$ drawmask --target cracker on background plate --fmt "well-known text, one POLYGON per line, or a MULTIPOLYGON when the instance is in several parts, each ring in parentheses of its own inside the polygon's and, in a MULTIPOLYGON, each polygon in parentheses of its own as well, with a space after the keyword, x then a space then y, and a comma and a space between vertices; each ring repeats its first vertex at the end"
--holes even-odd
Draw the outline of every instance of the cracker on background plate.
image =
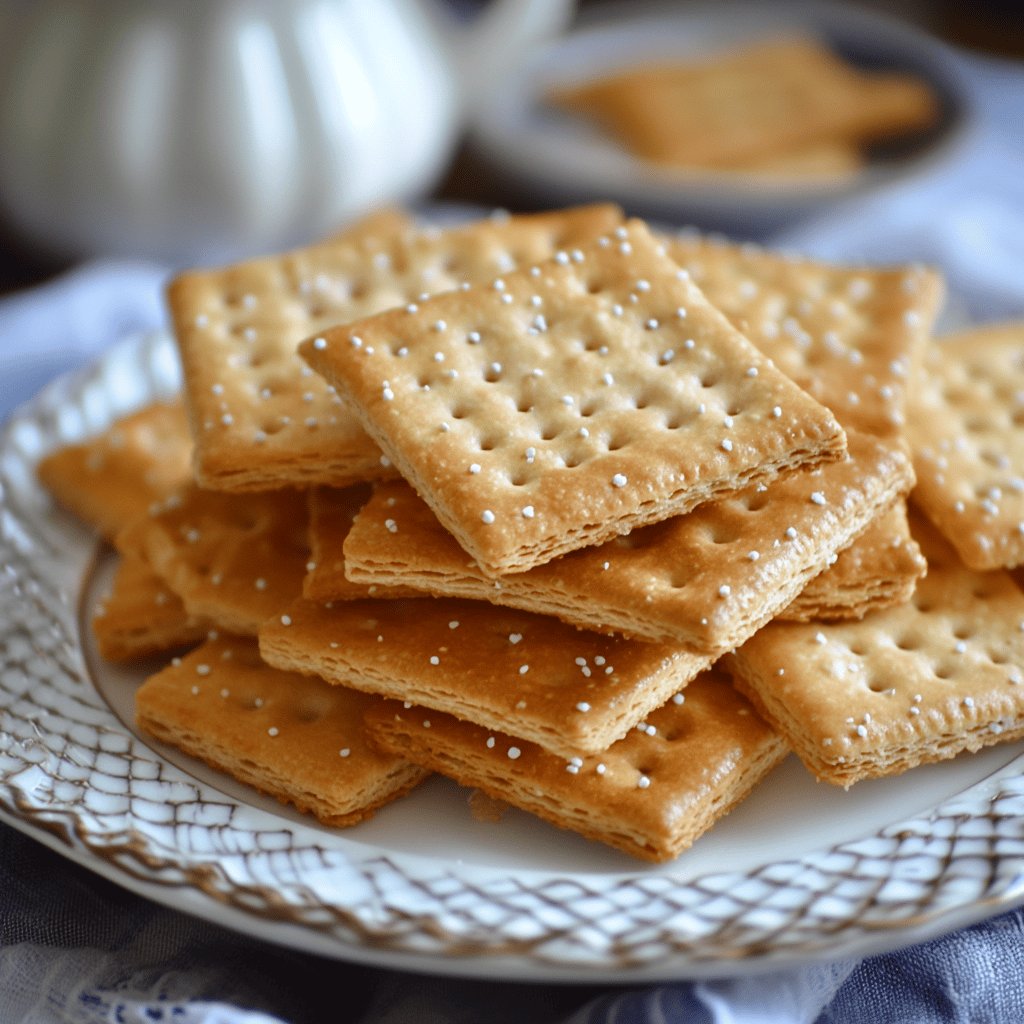
POLYGON ((146 513, 152 504, 169 496, 191 479, 190 461, 192 444, 184 409, 179 401, 152 404, 115 422, 110 428, 94 438, 58 449, 42 459, 37 469, 38 478, 58 502, 109 541, 113 541, 123 527, 146 513))
POLYGON ((382 586, 372 582, 367 584, 349 581, 345 575, 344 542, 355 517, 370 496, 372 489, 369 484, 358 484, 345 489, 320 487, 311 488, 308 493, 309 537, 310 558, 302 587, 303 596, 312 601, 340 600, 373 597, 419 597, 421 592, 408 587, 382 586))
POLYGON ((808 398, 739 334, 663 252, 639 221, 543 264, 329 331, 304 342, 299 350, 350 402, 373 438, 467 552, 490 576, 522 571, 643 525, 681 514, 715 497, 772 479, 782 472, 842 457, 845 435, 829 411, 808 398))
POLYGON ((567 755, 604 749, 680 690, 714 660, 711 656, 690 654, 675 646, 638 642, 577 630, 552 618, 480 602, 438 598, 434 600, 370 600, 321 605, 301 600, 264 624, 259 633, 261 654, 270 665, 311 674, 330 682, 437 709, 533 741, 546 748, 567 755))
POLYGON ((347 826, 366 819, 379 807, 408 791, 428 773, 399 756, 383 753, 367 746, 362 717, 375 701, 373 697, 267 667, 260 659, 255 640, 224 636, 210 641, 145 681, 136 694, 136 719, 143 730, 245 783, 317 817, 324 825, 347 826))
POLYGON ((746 701, 728 685, 727 678, 714 671, 702 674, 678 697, 652 713, 646 723, 599 755, 561 757, 528 742, 436 712, 392 702, 378 703, 365 717, 370 740, 380 748, 403 756, 558 825, 646 860, 663 862, 676 856, 737 804, 785 757, 788 748, 758 717, 746 701))
POLYGON ((458 287, 463 281, 492 277, 521 261, 536 261, 552 254, 556 247, 598 234, 621 222, 621 211, 607 204, 533 215, 495 217, 449 230, 414 231, 404 220, 354 232, 307 248, 211 270, 189 271, 171 282, 168 299, 183 366, 186 396, 196 445, 195 468, 199 484, 213 489, 249 491, 318 483, 342 486, 392 473, 381 454, 331 388, 295 354, 297 342, 320 329, 418 299, 421 294, 458 287))
POLYGON ((187 612, 181 600, 140 555, 127 555, 121 557, 112 580, 110 591, 97 606, 91 625, 100 655, 108 661, 129 661, 192 645, 204 639, 211 625, 187 612))
POLYGON ((918 482, 913 499, 959 553, 966 565, 981 570, 1024 564, 1024 322, 974 328, 937 341, 930 347, 912 409, 909 430, 918 482))
POLYGON ((254 637, 261 623, 300 594, 308 560, 308 522, 305 493, 293 489, 244 495, 206 491, 192 485, 126 528, 117 539, 121 552, 142 557, 180 598, 189 614, 204 618, 223 630, 254 637))
POLYGON ((812 37, 777 37, 688 63, 676 62, 630 68, 592 80, 554 90, 549 99, 558 107, 595 118, 637 156, 669 166, 719 168, 746 161, 760 161, 781 153, 824 142, 864 144, 925 129, 938 119, 938 102, 928 85, 912 77, 898 74, 867 74, 849 65, 812 37))
POLYGON ((691 650, 718 655, 737 645, 784 608, 847 545, 910 488, 913 478, 909 458, 902 450, 851 432, 847 459, 751 488, 596 547, 586 548, 526 572, 491 579, 481 571, 404 481, 381 482, 357 517, 344 545, 347 574, 361 583, 410 586, 441 595, 475 599, 545 613, 584 628, 615 631, 637 638, 682 645, 691 650))
POLYGON ((896 774, 918 765, 1024 736, 1024 596, 1006 571, 976 572, 965 567, 954 551, 926 521, 915 517, 911 525, 928 563, 928 571, 908 604, 871 613, 858 622, 804 624, 775 622, 764 628, 724 662, 739 687, 819 779, 847 787, 862 779, 896 774))
POLYGON ((862 618, 869 611, 905 603, 910 600, 918 581, 925 575, 927 564, 910 532, 905 501, 900 500, 892 509, 878 517, 851 545, 838 552, 835 564, 812 580, 796 598, 777 616, 784 621, 801 621, 862 618))

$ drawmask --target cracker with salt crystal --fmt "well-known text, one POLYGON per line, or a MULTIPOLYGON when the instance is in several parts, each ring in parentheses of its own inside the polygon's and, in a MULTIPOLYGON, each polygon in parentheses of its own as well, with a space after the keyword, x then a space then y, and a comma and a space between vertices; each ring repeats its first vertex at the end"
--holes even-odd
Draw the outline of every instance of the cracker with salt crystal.
POLYGON ((390 702, 378 704, 365 717, 370 740, 380 748, 408 758, 560 826, 649 861, 666 861, 678 855, 746 796, 787 755, 786 746, 731 687, 725 677, 713 671, 701 675, 680 696, 651 714, 644 730, 635 730, 600 755, 560 757, 531 743, 435 712, 390 702))
POLYGON ((427 774, 401 756, 384 753, 369 747, 364 737, 363 716, 376 701, 366 695, 267 667, 259 658, 255 641, 230 637, 213 639, 145 681, 136 694, 136 715, 139 726, 159 740, 172 745, 247 784, 315 816, 327 826, 350 826, 371 816, 376 809, 408 791, 427 774))
POLYGON ((467 552, 490 575, 521 572, 571 551, 690 510, 699 504, 794 469, 842 457, 846 437, 830 412, 807 397, 741 336, 676 267, 640 221, 527 270, 330 331, 302 343, 301 352, 348 399, 377 443, 467 552))
POLYGON ((403 219, 281 255, 180 275, 170 285, 168 299, 181 356, 196 450, 195 469, 199 484, 212 489, 249 491, 318 483, 341 486, 391 473, 380 452, 331 388, 296 355, 296 343, 318 330, 418 299, 421 294, 455 288, 464 281, 502 273, 521 260, 534 261, 552 254, 556 247, 598 234, 622 221, 615 206, 600 205, 535 215, 497 217, 446 231, 414 231, 403 219))
POLYGON ((862 618, 869 611, 905 603, 910 600, 918 581, 926 573, 926 562, 910 533, 905 502, 900 500, 896 506, 880 516, 848 547, 838 552, 834 565, 811 581, 798 596, 777 617, 789 621, 862 618))
POLYGON ((37 469, 38 478, 59 503, 111 542, 123 527, 146 513, 152 504, 169 496, 191 478, 190 460, 192 445, 185 413, 179 402, 152 404, 118 420, 101 434, 85 441, 60 448, 42 459, 37 469))
POLYGON ((371 597, 419 597, 419 592, 407 587, 381 586, 373 582, 366 584, 349 581, 345 575, 344 542, 354 518, 372 493, 369 484, 359 484, 343 489, 320 487, 310 489, 308 496, 310 558, 302 587, 303 596, 312 601, 341 600, 371 597))
POLYGON ((140 556, 123 556, 115 571, 109 592, 99 603, 92 621, 92 629, 100 655, 108 661, 129 661, 196 644, 206 636, 210 624, 188 613, 179 598, 140 556))
POLYGON ((792 380, 832 410, 845 428, 899 440, 905 429, 908 386, 921 361, 944 291, 941 277, 932 270, 911 266, 879 267, 836 265, 685 233, 665 240, 670 256, 684 268, 713 304, 792 380))
POLYGON ((929 349, 920 390, 915 395, 909 431, 918 479, 913 501, 935 524, 969 567, 980 570, 1024 564, 1024 322, 975 328, 938 341, 929 349))
POLYGON ((300 594, 308 562, 306 494, 288 490, 240 496, 192 487, 171 498, 123 531, 117 542, 122 552, 143 557, 180 597, 188 612, 232 633, 255 636, 261 623, 300 594))
POLYGON ((847 787, 861 779, 896 774, 915 766, 1024 736, 1024 596, 1005 571, 976 572, 964 567, 954 550, 922 519, 914 519, 911 525, 929 565, 910 603, 869 614, 857 622, 822 624, 772 623, 747 642, 726 663, 736 683, 819 779, 847 787))
POLYGON ((555 106, 596 119, 638 156, 662 164, 681 167, 719 167, 745 160, 760 160, 780 152, 822 142, 866 143, 928 128, 938 117, 938 102, 926 83, 903 74, 868 74, 852 67, 812 37, 777 37, 690 63, 647 64, 554 90, 550 97, 555 106))
POLYGON ((580 631, 548 617, 474 601, 420 600, 348 601, 327 606, 300 600, 260 628, 260 648, 265 661, 280 668, 315 675, 331 682, 444 711, 488 727, 510 732, 559 753, 598 752, 629 731, 712 663, 714 658, 686 653, 677 646, 644 643, 580 631))
POLYGON ((714 654, 731 649, 780 612, 829 561, 910 488, 913 478, 908 455, 875 439, 849 433, 850 458, 752 488, 596 547, 580 550, 526 572, 491 580, 476 566, 407 484, 397 481, 381 482, 358 516, 345 542, 346 573, 359 582, 416 587, 434 594, 482 600, 548 614, 581 627, 619 632, 636 638, 680 644, 691 650, 714 654))

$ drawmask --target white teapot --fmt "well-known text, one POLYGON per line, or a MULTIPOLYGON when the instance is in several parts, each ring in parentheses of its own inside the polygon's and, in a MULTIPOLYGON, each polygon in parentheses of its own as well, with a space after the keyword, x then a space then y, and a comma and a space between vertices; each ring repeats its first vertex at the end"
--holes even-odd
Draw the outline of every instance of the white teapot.
POLYGON ((373 206, 424 196, 444 170, 467 109, 486 95, 532 44, 563 28, 572 13, 572 0, 494 0, 469 26, 458 25, 430 0, 83 0, 33 0, 0 13, 0 202, 3 217, 30 242, 63 257, 134 254, 179 263, 229 259, 316 238, 373 206))

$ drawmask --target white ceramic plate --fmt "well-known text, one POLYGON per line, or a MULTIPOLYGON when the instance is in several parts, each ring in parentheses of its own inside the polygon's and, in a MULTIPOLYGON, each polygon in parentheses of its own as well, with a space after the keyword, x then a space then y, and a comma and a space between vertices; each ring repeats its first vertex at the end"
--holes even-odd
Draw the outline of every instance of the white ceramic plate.
POLYGON ((630 213, 734 232, 746 239, 823 212, 834 202, 938 171, 968 146, 976 125, 969 90, 957 59, 943 44, 904 23, 873 12, 828 2, 790 2, 644 3, 637 1, 594 8, 584 26, 535 53, 474 115, 471 139, 495 173, 535 201, 556 205, 611 199, 622 203, 630 213), (815 34, 859 67, 912 72, 929 83, 939 98, 942 112, 937 128, 908 145, 876 151, 866 168, 848 180, 796 184, 658 168, 634 157, 582 119, 552 109, 543 99, 553 87, 604 75, 621 68, 658 61, 696 59, 758 39, 796 33, 815 34))
POLYGON ((353 830, 329 830, 135 733, 131 697, 146 669, 128 671, 101 663, 87 637, 91 608, 111 569, 111 554, 48 503, 33 474, 41 453, 104 427, 113 418, 178 387, 178 370, 170 338, 160 333, 129 339, 89 370, 58 382, 14 416, 0 442, 0 817, 129 889, 272 941, 344 959, 437 973, 540 980, 629 981, 735 974, 776 965, 885 950, 965 924, 1024 900, 1024 745, 1008 746, 843 791, 814 782, 794 759, 785 764, 748 800, 674 863, 652 867, 513 811, 498 824, 475 820, 463 789, 437 778, 353 830))

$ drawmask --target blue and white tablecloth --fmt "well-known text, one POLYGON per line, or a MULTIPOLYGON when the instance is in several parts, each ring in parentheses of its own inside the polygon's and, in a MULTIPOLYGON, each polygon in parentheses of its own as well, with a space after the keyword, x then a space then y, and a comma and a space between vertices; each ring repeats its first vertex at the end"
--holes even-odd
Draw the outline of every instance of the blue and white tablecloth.
MULTIPOLYGON (((1018 910, 923 945, 858 962, 844 961, 731 980, 606 989, 434 979, 338 963, 270 946, 136 897, 4 826, 0 830, 0 1024, 153 1024, 256 1024, 337 1020, 384 1024, 661 1024, 667 1022, 742 1024, 1024 1022, 1024 915, 1018 910)), ((1024 72, 1010 65, 962 57, 986 123, 976 147, 942 173, 834 211, 826 220, 792 228, 771 242, 830 258, 930 262, 944 269, 951 283, 955 315, 970 320, 1024 319, 1024 72)), ((140 263, 90 263, 45 286, 0 302, 0 419, 52 377, 92 358, 114 338, 163 322, 161 292, 167 269, 140 263)))

